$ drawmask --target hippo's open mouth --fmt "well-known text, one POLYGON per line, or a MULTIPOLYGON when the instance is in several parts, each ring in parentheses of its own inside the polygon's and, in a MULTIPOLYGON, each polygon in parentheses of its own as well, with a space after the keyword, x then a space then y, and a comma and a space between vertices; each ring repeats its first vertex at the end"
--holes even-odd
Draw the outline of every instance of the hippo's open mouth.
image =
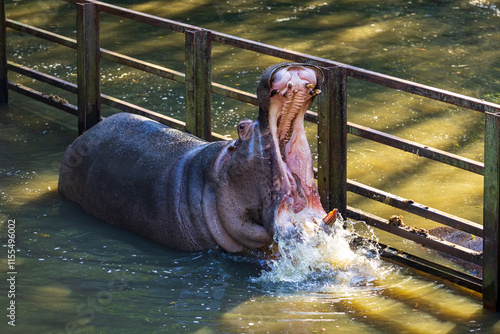
POLYGON ((269 121, 275 144, 276 154, 282 158, 278 159, 281 178, 281 186, 283 193, 283 198, 278 211, 278 215, 288 212, 299 213, 308 208, 324 215, 324 211, 320 204, 318 192, 315 184, 311 151, 304 131, 304 117, 315 96, 320 93, 318 87, 322 80, 322 74, 318 67, 299 64, 289 64, 276 68, 271 77, 269 97, 270 98, 269 121))

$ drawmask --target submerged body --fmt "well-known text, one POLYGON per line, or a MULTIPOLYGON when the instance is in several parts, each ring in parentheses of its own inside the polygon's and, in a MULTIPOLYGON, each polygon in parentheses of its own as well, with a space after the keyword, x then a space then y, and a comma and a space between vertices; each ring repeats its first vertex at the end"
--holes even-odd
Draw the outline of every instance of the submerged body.
POLYGON ((322 79, 321 71, 313 66, 301 64, 279 64, 269 68, 262 77, 257 92, 260 106, 259 117, 256 121, 243 120, 238 125, 238 140, 209 143, 146 118, 130 114, 119 114, 106 118, 81 136, 69 147, 62 161, 59 182, 59 191, 65 198, 77 202, 88 212, 100 219, 143 235, 169 247, 185 250, 198 250, 219 246, 232 253, 265 246, 271 243, 275 233, 289 233, 294 227, 294 216, 307 215, 319 222, 326 214, 321 206, 313 177, 312 158, 303 127, 303 117, 319 89, 322 79))

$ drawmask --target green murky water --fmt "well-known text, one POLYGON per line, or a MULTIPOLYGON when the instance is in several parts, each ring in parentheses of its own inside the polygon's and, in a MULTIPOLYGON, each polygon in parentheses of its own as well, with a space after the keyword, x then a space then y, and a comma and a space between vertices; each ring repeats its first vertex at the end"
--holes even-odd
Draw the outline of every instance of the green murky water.
MULTIPOLYGON (((371 264, 343 281, 350 268, 342 268, 342 263, 331 263, 339 271, 299 281, 285 280, 278 282, 261 280, 261 265, 240 257, 213 252, 186 253, 170 250, 91 218, 75 205, 61 200, 56 193, 59 162, 64 151, 76 135, 76 118, 11 92, 9 107, 0 110, 0 219, 2 223, 0 265, 7 269, 8 257, 6 225, 15 220, 16 240, 16 327, 9 326, 5 315, 0 323, 1 332, 34 333, 80 332, 85 333, 289 333, 342 332, 397 333, 500 332, 499 317, 482 310, 479 296, 424 275, 378 261, 373 275, 371 264)), ((500 99, 500 9, 491 1, 312 1, 297 3, 286 1, 263 2, 238 0, 234 1, 133 1, 110 2, 137 10, 357 66, 499 103, 500 99)), ((483 115, 404 93, 349 79, 349 121, 481 161, 483 160, 483 115)), ((477 222, 482 220, 482 177, 349 136, 348 177, 352 179, 477 222)), ((102 47, 183 71, 183 36, 102 14, 102 47)), ((184 87, 103 60, 102 65, 102 92, 183 120, 184 87)), ((76 52, 9 30, 9 60, 76 82, 76 52)), ((213 45, 213 81, 252 92, 263 69, 280 60, 220 45, 213 45)), ((6 1, 8 17, 75 38, 75 16, 71 5, 61 1, 18 1, 6 1)), ((256 117, 256 108, 214 96, 215 131, 234 136, 238 119, 256 117)), ((348 203, 384 217, 401 214, 398 210, 352 195, 348 203)), ((75 97, 11 73, 10 79, 76 102, 75 97)), ((2 268, 0 302, 6 315, 10 299, 7 270, 2 268)), ((395 246, 427 254, 423 248, 376 232, 383 242, 389 239, 395 246)), ((429 228, 434 224, 404 213, 406 224, 429 228)), ((311 124, 306 131, 314 149, 315 129, 311 124)))

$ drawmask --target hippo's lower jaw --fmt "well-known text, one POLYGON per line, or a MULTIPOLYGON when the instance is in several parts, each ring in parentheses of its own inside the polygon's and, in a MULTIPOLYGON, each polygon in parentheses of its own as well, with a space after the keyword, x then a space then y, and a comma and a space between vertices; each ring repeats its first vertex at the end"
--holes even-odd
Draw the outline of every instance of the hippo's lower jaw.
POLYGON ((304 117, 313 100, 314 96, 320 93, 318 87, 322 80, 322 74, 318 67, 300 64, 285 64, 276 68, 271 76, 269 97, 270 101, 268 116, 269 124, 273 138, 278 159, 281 178, 281 187, 283 196, 276 219, 275 233, 283 233, 283 231, 293 227, 294 223, 306 219, 312 219, 318 222, 327 215, 320 203, 319 196, 314 178, 312 155, 304 130, 304 117))

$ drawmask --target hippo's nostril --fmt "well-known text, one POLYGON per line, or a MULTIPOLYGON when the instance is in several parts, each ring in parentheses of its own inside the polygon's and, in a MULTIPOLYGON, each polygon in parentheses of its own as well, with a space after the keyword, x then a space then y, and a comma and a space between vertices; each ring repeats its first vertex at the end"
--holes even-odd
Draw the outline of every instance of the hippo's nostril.
POLYGON ((228 151, 231 155, 232 154, 236 151, 237 147, 233 145, 232 145, 228 147, 228 151))

